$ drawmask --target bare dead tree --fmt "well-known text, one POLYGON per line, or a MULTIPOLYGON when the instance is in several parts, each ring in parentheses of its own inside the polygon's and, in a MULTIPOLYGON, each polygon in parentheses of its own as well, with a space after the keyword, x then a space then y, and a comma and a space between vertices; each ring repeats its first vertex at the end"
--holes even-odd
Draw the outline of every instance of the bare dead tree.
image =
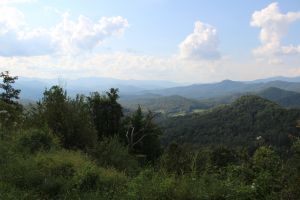
POLYGON ((152 120, 157 116, 150 111, 148 111, 148 113, 145 119, 146 120, 143 126, 140 130, 137 130, 136 127, 135 128, 132 122, 131 122, 127 129, 126 134, 126 136, 128 144, 128 148, 130 152, 133 151, 134 147, 138 144, 142 142, 145 137, 155 133, 148 131, 151 127, 152 120))

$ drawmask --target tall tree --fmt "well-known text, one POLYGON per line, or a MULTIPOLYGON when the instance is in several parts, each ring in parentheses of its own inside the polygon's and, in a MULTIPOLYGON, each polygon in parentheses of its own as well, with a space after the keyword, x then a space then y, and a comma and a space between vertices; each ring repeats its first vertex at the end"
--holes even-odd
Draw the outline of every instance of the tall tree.
POLYGON ((118 134, 120 130, 121 126, 121 120, 123 116, 122 107, 117 101, 119 97, 118 93, 118 89, 111 88, 109 92, 106 92, 106 95, 101 95, 97 92, 92 93, 90 97, 88 97, 88 101, 92 118, 93 120, 98 133, 98 137, 99 139, 104 136, 113 136, 118 134))
POLYGON ((2 82, 0 84, 0 91, 2 91, 2 93, 0 93, 0 129, 6 129, 6 132, 14 127, 21 124, 19 123, 21 122, 22 106, 16 100, 20 99, 19 98, 20 90, 13 87, 13 85, 18 78, 19 77, 14 77, 10 75, 8 71, 4 71, 6 72, 1 72, 0 77, 2 78, 2 82))
POLYGON ((4 90, 3 91, 0 95, 0 99, 5 102, 9 104, 14 104, 18 103, 15 101, 19 99, 20 90, 18 89, 13 88, 13 85, 18 78, 17 76, 10 76, 8 71, 4 71, 6 72, 1 72, 0 76, 2 79, 2 83, 0 83, 0 89, 4 90))
POLYGON ((66 123, 66 115, 68 111, 67 100, 67 94, 61 87, 57 86, 52 86, 49 90, 45 90, 41 105, 43 110, 44 117, 48 125, 56 134, 60 134, 61 137, 64 132, 66 132, 66 127, 64 126, 66 123))
POLYGON ((42 114, 41 118, 44 118, 49 128, 53 130, 53 132, 61 138, 64 147, 69 148, 73 148, 86 149, 93 146, 97 138, 96 131, 92 122, 89 111, 89 108, 84 96, 77 95, 76 99, 71 99, 67 97, 67 93, 59 86, 54 86, 48 90, 44 91, 44 96, 40 105, 39 113, 43 113, 42 114))
POLYGON ((140 105, 137 110, 130 116, 125 119, 126 133, 126 138, 129 150, 129 152, 137 154, 141 154, 146 156, 148 160, 152 161, 156 158, 161 154, 161 150, 159 138, 159 135, 161 135, 161 131, 159 127, 153 122, 155 115, 150 111, 145 115, 143 114, 140 105))

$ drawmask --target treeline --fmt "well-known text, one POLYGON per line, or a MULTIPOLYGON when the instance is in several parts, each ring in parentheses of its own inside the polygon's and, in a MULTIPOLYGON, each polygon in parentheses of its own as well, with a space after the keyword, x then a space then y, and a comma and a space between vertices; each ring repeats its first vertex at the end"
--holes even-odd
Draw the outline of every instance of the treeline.
POLYGON ((57 85, 45 90, 43 97, 40 101, 28 108, 24 107, 18 103, 20 90, 15 89, 13 85, 17 77, 10 76, 8 72, 1 73, 0 120, 0 199, 139 199, 235 199, 299 199, 300 171, 300 142, 296 136, 287 147, 285 157, 272 145, 262 143, 256 147, 253 153, 249 153, 246 148, 237 148, 219 145, 214 147, 183 145, 172 143, 165 148, 161 148, 160 141, 161 129, 154 122, 155 115, 151 112, 143 113, 139 106, 135 112, 124 115, 122 106, 118 102, 118 89, 111 89, 103 94, 95 92, 88 96, 78 95, 74 98, 70 98, 64 89, 57 85))

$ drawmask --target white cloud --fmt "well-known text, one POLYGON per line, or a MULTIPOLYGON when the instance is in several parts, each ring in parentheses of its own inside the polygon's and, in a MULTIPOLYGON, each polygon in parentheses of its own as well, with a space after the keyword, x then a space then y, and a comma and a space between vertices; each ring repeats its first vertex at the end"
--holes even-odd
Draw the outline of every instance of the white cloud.
POLYGON ((90 50, 102 43, 104 39, 108 37, 118 35, 122 35, 124 31, 128 26, 128 21, 120 16, 114 17, 102 17, 98 22, 94 23, 88 18, 82 15, 79 16, 77 21, 73 21, 69 19, 69 14, 65 13, 63 16, 63 21, 57 25, 52 29, 51 34, 53 42, 58 44, 60 50, 64 53, 75 53, 81 50, 90 50))
POLYGON ((219 41, 216 29, 210 25, 197 21, 198 22, 195 22, 194 32, 189 35, 186 38, 179 46, 180 50, 180 57, 184 59, 197 60, 214 60, 220 58, 220 54, 218 49, 219 41))
POLYGON ((251 25, 252 26, 260 28, 260 35, 259 37, 261 42, 261 46, 253 50, 254 55, 258 57, 266 57, 269 61, 269 63, 280 63, 281 59, 280 57, 284 55, 288 55, 300 53, 300 44, 298 47, 292 45, 286 46, 282 45, 282 38, 286 36, 289 28, 290 24, 300 19, 300 12, 289 12, 285 14, 281 13, 277 3, 272 3, 265 8, 259 11, 255 11, 252 16, 251 25))
POLYGON ((0 6, 0 55, 5 56, 28 56, 45 55, 54 53, 71 55, 79 53, 83 51, 90 51, 104 41, 107 37, 122 35, 124 31, 128 26, 127 20, 120 16, 112 17, 102 17, 99 21, 95 22, 84 16, 80 15, 77 20, 71 20, 68 13, 63 14, 63 17, 61 22, 51 28, 30 28, 28 24, 25 22, 23 13, 13 7, 5 6, 0 6))
POLYGON ((17 9, 13 7, 4 6, 0 6, 0 35, 4 34, 9 31, 12 30, 16 30, 18 29, 26 24, 25 22, 23 13, 21 12, 17 9))

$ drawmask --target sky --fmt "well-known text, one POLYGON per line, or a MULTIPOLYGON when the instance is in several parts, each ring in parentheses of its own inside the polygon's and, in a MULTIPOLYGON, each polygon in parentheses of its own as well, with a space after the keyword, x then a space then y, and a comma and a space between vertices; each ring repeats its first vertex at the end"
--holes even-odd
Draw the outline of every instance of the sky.
POLYGON ((152 80, 167 80, 177 82, 194 83, 213 82, 226 79, 239 80, 250 80, 275 76, 300 76, 300 0, 269 1, 265 0, 229 0, 225 1, 211 0, 108 0, 0 0, 0 71, 8 70, 15 75, 26 77, 75 79, 82 77, 109 77, 121 79, 152 80))

